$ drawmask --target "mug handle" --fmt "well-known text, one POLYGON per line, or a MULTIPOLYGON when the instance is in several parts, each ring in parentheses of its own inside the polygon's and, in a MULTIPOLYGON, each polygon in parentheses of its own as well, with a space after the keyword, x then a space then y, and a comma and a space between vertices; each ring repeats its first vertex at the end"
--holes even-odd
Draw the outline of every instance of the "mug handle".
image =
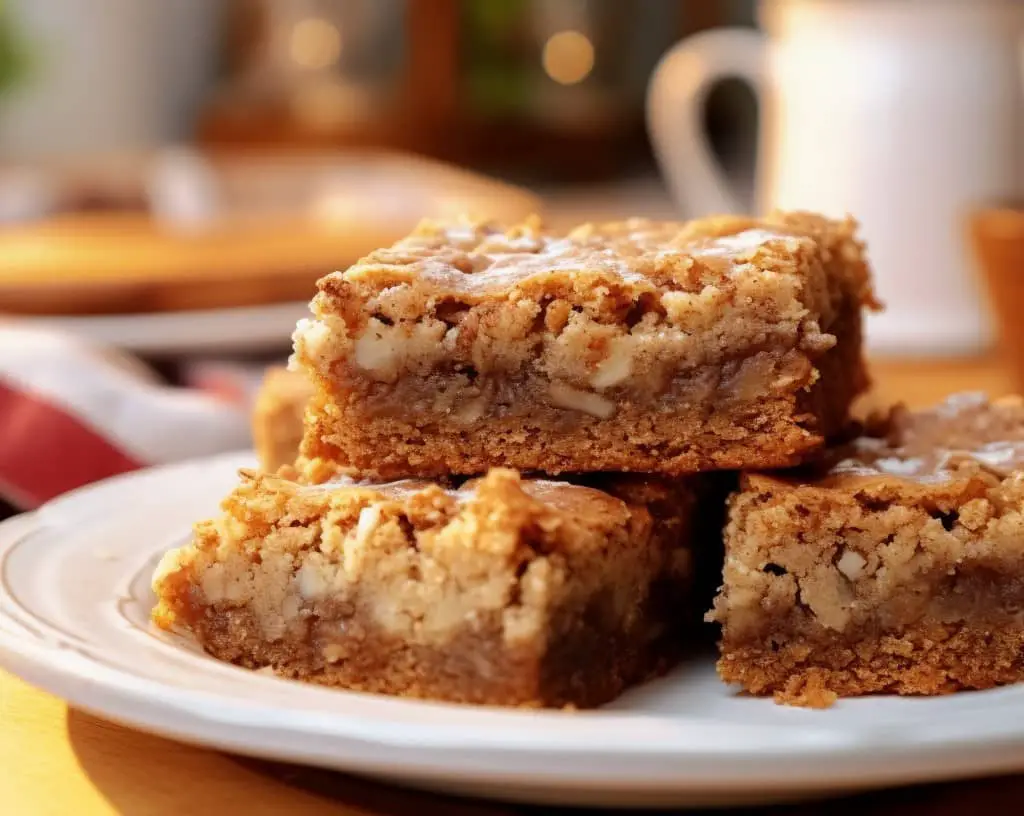
POLYGON ((737 214, 749 209, 744 206, 712 150, 703 126, 702 112, 707 94, 714 83, 724 78, 737 77, 749 83, 763 105, 767 72, 767 38, 753 29, 735 27, 716 29, 694 35, 674 47, 661 59, 650 80, 647 96, 647 122, 655 154, 677 203, 688 217, 704 214, 737 214))

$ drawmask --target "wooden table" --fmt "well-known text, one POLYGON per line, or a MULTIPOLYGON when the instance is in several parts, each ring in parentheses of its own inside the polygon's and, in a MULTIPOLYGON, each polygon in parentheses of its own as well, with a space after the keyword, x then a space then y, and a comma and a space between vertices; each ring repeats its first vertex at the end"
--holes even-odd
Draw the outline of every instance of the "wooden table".
MULTIPOLYGON (((237 758, 139 733, 86 715, 0 671, 0 813, 17 816, 106 816, 117 813, 132 816, 196 815, 244 813, 248 816, 287 813, 291 816, 397 816, 427 814, 462 816, 553 813, 553 809, 528 809, 511 805, 466 801, 401 790, 333 773, 237 758)), ((1024 792, 1024 776, 880 792, 836 802, 777 807, 758 813, 805 815, 859 813, 943 816, 1019 812, 1024 792)), ((912 405, 925 405, 952 391, 980 388, 996 396, 1017 390, 1010 372, 995 359, 948 362, 879 361, 874 365, 876 401, 903 399, 912 405)))

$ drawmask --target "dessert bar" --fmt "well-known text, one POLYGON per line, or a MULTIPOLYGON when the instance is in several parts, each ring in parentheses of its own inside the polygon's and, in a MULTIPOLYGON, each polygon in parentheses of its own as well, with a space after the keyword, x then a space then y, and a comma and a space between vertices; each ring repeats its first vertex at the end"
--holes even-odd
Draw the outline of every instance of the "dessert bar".
POLYGON ((475 703, 534 706, 595 706, 614 698, 626 687, 668 667, 700 615, 690 593, 698 490, 690 483, 614 476, 597 480, 603 489, 558 481, 526 479, 511 470, 493 470, 483 477, 454 487, 412 480, 370 485, 345 479, 319 485, 299 484, 280 477, 244 472, 242 484, 223 502, 224 517, 198 524, 191 544, 167 554, 153 579, 158 601, 153 620, 164 628, 190 630, 210 655, 251 668, 270 667, 285 676, 356 690, 475 703))
POLYGON ((539 473, 625 471, 677 474, 716 469, 777 467, 801 462, 845 423, 850 402, 866 386, 861 357, 861 309, 875 306, 862 249, 851 221, 831 221, 811 214, 777 213, 765 219, 727 217, 684 223, 632 220, 551 234, 532 221, 506 229, 487 222, 426 223, 405 239, 319 281, 312 319, 301 322, 295 334, 295 360, 308 371, 316 387, 303 449, 305 459, 331 461, 385 478, 474 475, 496 464, 539 473))
POLYGON ((1018 397, 991 403, 980 395, 958 395, 929 411, 914 413, 899 408, 834 457, 838 459, 824 473, 745 476, 731 503, 725 542, 724 586, 709 618, 722 623, 720 676, 754 694, 774 694, 783 701, 824 706, 839 696, 878 692, 927 695, 1024 681, 1024 427, 1024 405, 1018 397))
POLYGON ((306 406, 313 394, 313 388, 305 373, 290 371, 282 367, 272 367, 267 370, 256 399, 252 417, 252 429, 255 448, 262 469, 273 474, 283 466, 295 464, 303 433, 303 420, 306 406))

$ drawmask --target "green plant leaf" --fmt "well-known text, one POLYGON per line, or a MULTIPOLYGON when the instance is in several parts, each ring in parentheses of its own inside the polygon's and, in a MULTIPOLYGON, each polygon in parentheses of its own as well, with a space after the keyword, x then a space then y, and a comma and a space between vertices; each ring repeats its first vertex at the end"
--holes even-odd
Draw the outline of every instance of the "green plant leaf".
POLYGON ((8 92, 22 82, 31 71, 32 57, 29 46, 22 34, 14 15, 6 3, 0 0, 0 95, 8 92))

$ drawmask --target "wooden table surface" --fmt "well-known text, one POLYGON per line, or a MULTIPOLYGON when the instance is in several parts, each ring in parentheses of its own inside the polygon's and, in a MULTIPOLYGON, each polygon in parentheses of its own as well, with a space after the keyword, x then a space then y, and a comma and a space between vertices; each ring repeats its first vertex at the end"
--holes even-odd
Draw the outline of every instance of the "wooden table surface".
MULTIPOLYGON (((463 816, 554 813, 551 809, 459 800, 398 789, 338 774, 238 758, 154 737, 99 720, 0 672, 0 813, 21 816, 103 816, 114 814, 141 816, 228 814, 243 813, 249 816, 284 813, 294 816, 397 816, 425 814, 463 816)), ((1020 812, 1024 791, 1024 776, 884 791, 834 802, 781 806, 757 813, 802 815, 859 813, 943 816, 1020 812)), ((873 366, 876 383, 875 400, 888 401, 901 398, 913 406, 925 405, 954 390, 983 389, 996 396, 1017 390, 1010 372, 996 359, 937 362, 879 361, 873 366)))

